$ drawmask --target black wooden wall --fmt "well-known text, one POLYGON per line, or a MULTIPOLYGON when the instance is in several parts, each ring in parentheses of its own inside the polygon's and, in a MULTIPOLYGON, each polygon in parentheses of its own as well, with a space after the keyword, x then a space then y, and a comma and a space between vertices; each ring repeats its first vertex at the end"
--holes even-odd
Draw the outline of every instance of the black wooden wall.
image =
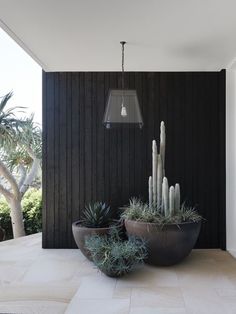
POLYGON ((206 219, 197 246, 203 248, 225 248, 225 72, 185 72, 181 73, 137 72, 125 73, 125 87, 137 89, 144 120, 144 129, 116 129, 106 130, 102 124, 105 103, 109 88, 121 87, 120 74, 115 72, 108 73, 94 72, 43 73, 43 242, 43 248, 66 248, 75 247, 71 231, 71 223, 79 218, 85 203, 96 200, 103 200, 117 207, 128 203, 130 196, 139 196, 147 200, 147 187, 148 177, 151 173, 151 143, 153 139, 159 139, 159 125, 161 120, 165 121, 167 132, 166 172, 170 183, 180 182, 183 199, 194 205, 198 205, 199 211, 206 219))

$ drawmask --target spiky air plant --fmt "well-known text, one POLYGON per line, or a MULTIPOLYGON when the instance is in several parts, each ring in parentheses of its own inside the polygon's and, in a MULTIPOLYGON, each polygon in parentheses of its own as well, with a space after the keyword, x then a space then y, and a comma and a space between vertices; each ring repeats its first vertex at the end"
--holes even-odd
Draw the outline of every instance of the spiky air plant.
POLYGON ((108 227, 112 222, 114 218, 114 211, 106 203, 100 202, 94 202, 96 203, 91 203, 86 206, 83 212, 83 216, 81 220, 82 225, 86 227, 93 228, 99 228, 108 227))
POLYGON ((140 238, 132 237, 125 241, 122 239, 116 229, 111 229, 111 233, 103 236, 95 235, 91 236, 86 239, 85 244, 87 248, 90 252, 94 263, 98 269, 107 275, 113 277, 118 277, 130 272, 134 270, 138 266, 143 263, 147 255, 146 246, 144 241, 140 238))
POLYGON ((122 218, 125 219, 141 221, 150 222, 156 222, 159 218, 160 214, 159 210, 157 210, 156 206, 149 206, 151 205, 144 202, 143 202, 139 199, 134 197, 130 199, 129 205, 122 207, 123 212, 121 215, 122 218))
POLYGON ((173 213, 170 210, 168 216, 164 213, 160 212, 160 210, 154 205, 150 207, 150 205, 136 198, 132 198, 129 205, 124 207, 123 208, 122 218, 132 220, 140 221, 148 223, 156 223, 161 226, 168 224, 179 224, 185 222, 197 222, 202 220, 202 216, 198 214, 198 213, 194 207, 190 207, 183 203, 180 208, 173 213))

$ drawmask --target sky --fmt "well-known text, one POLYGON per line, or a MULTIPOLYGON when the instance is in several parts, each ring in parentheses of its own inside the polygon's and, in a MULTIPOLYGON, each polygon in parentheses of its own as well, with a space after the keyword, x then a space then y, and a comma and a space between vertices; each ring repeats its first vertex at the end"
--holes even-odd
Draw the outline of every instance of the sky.
POLYGON ((0 28, 0 97, 13 90, 13 96, 9 103, 9 107, 16 106, 21 106, 26 107, 24 115, 22 112, 20 115, 27 116, 34 112, 34 119, 36 122, 41 124, 42 116, 42 70, 40 66, 14 41, 0 28))

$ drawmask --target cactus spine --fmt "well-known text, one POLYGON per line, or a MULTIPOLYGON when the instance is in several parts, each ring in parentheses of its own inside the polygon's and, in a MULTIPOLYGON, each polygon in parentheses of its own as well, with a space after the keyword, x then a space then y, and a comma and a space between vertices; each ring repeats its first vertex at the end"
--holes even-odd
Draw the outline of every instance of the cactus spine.
POLYGON ((170 215, 174 215, 180 208, 180 187, 178 183, 175 184, 175 188, 174 186, 169 187, 167 178, 165 176, 165 156, 166 142, 165 125, 163 120, 160 125, 160 140, 159 155, 158 153, 157 144, 155 140, 152 141, 152 176, 149 177, 148 183, 149 203, 149 207, 155 206, 159 210, 166 216, 170 215))

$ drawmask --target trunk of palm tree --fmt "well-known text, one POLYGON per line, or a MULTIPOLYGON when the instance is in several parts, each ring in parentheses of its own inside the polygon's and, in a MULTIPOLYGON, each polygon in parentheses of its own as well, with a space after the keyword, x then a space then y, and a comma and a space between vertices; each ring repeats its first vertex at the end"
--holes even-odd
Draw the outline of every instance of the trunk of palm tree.
POLYGON ((23 217, 21 203, 21 201, 22 200, 13 198, 14 199, 9 200, 9 204, 11 209, 11 214, 10 212, 11 217, 11 221, 12 225, 14 239, 15 238, 21 237, 25 235, 25 231, 24 226, 23 217))
POLYGON ((25 180, 23 181, 22 179, 22 184, 19 183, 19 187, 21 195, 23 196, 36 177, 40 167, 40 160, 36 158, 32 159, 34 160, 32 164, 31 168, 27 176, 25 176, 25 180))

